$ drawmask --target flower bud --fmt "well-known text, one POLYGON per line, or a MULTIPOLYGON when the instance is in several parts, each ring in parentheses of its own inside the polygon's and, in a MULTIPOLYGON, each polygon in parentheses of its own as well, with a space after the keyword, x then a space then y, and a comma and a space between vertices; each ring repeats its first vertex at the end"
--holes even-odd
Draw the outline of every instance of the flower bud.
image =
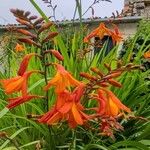
POLYGON ((47 36, 42 42, 44 43, 47 42, 53 38, 58 35, 58 32, 50 32, 47 36))
POLYGON ((93 76, 88 73, 81 72, 80 75, 81 76, 89 80, 96 81, 97 79, 97 78, 93 76))
POLYGON ((108 82, 110 84, 116 87, 117 87, 121 88, 122 86, 122 84, 113 79, 109 79, 108 82))
POLYGON ((63 61, 64 59, 62 55, 56 50, 51 50, 51 52, 58 60, 63 61))
POLYGON ((30 28, 33 29, 33 25, 28 22, 28 21, 21 19, 17 18, 16 21, 23 25, 25 25, 30 28))
POLYGON ((53 25, 53 23, 49 21, 48 23, 44 23, 38 31, 38 33, 40 33, 45 30, 49 28, 53 25))
POLYGON ((28 38, 22 38, 18 39, 20 42, 27 43, 27 44, 36 46, 40 48, 41 46, 39 44, 28 38))
POLYGON ((30 36, 34 38, 38 37, 37 36, 26 30, 22 29, 17 29, 18 32, 28 36, 30 36))
POLYGON ((105 76, 104 75, 98 68, 94 67, 93 67, 89 69, 92 69, 90 70, 97 74, 101 77, 105 76))

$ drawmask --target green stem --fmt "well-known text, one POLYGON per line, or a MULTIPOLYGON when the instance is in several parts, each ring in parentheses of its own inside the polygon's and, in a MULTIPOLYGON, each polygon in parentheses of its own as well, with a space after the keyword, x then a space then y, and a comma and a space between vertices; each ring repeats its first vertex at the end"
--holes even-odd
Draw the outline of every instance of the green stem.
POLYGON ((7 136, 6 135, 6 139, 7 139, 14 145, 17 150, 21 150, 16 143, 16 142, 7 136))
POLYGON ((80 0, 76 0, 76 4, 78 11, 80 22, 80 27, 82 30, 83 25, 82 27, 82 9, 81 0, 79 1, 80 0))
MULTIPOLYGON (((76 6, 78 10, 79 17, 80 21, 80 37, 81 39, 80 40, 82 41, 84 36, 83 33, 83 29, 82 16, 82 5, 81 0, 76 0, 76 6)), ((83 41, 80 46, 80 49, 83 49, 83 41)))
POLYGON ((70 146, 69 150, 76 150, 76 130, 73 129, 72 132, 72 144, 70 146))

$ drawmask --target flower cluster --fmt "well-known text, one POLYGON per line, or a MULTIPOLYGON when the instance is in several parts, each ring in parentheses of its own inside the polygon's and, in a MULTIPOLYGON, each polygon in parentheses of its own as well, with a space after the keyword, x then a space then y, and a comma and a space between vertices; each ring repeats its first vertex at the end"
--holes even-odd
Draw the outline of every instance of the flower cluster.
MULTIPOLYGON (((121 88, 122 84, 115 79, 120 76, 124 72, 134 70, 140 67, 130 64, 123 66, 119 61, 116 68, 117 69, 112 69, 110 64, 104 64, 105 68, 109 71, 106 73, 102 72, 99 68, 94 67, 90 68, 92 72, 92 74, 85 72, 81 72, 80 75, 85 80, 81 81, 75 79, 71 73, 65 69, 61 63, 64 59, 58 50, 51 49, 49 50, 43 50, 43 44, 49 41, 52 41, 54 37, 59 33, 55 32, 48 32, 46 36, 42 39, 38 40, 39 35, 44 31, 46 31, 52 26, 52 22, 44 23, 42 18, 38 19, 34 16, 30 16, 30 12, 24 12, 21 10, 16 10, 12 9, 11 12, 17 17, 17 21, 33 30, 36 29, 36 33, 31 33, 28 31, 23 29, 19 29, 18 32, 23 34, 27 36, 27 37, 19 39, 19 41, 31 45, 35 46, 41 50, 40 55, 36 53, 27 54, 23 59, 20 65, 20 67, 17 73, 17 76, 9 79, 1 79, 0 81, 6 94, 9 95, 17 92, 21 93, 19 97, 12 97, 8 99, 8 103, 7 107, 11 109, 34 98, 44 99, 48 101, 52 100, 48 97, 48 94, 45 94, 46 96, 33 95, 28 92, 28 80, 30 76, 34 73, 40 73, 44 76, 46 85, 43 88, 43 92, 47 93, 54 86, 54 93, 56 96, 55 102, 48 112, 47 112, 38 118, 38 122, 50 125, 54 125, 60 122, 67 121, 70 128, 74 128, 80 125, 90 126, 90 122, 94 120, 99 123, 100 129, 101 134, 113 137, 113 130, 121 130, 124 128, 119 124, 118 119, 119 117, 131 112, 131 110, 120 101, 117 97, 109 88, 110 85, 121 88), (34 56, 40 58, 43 65, 42 71, 38 70, 27 71, 30 59, 34 56), (46 68, 50 66, 54 66, 56 70, 55 76, 49 81, 47 79, 48 73, 46 68), (51 53, 58 61, 57 63, 51 62, 46 62, 46 54, 51 53), (95 107, 91 108, 86 108, 84 104, 94 99, 97 102, 95 107), (39 29, 39 23, 41 27, 39 29), (35 20, 34 22, 31 20, 35 20)), ((106 35, 111 36, 114 42, 119 42, 122 38, 120 33, 117 27, 115 26, 113 31, 107 28, 102 22, 97 28, 84 38, 84 42, 88 43, 91 38, 97 36, 101 39, 106 35)), ((17 45, 16 50, 18 51, 22 51, 24 47, 17 45)))

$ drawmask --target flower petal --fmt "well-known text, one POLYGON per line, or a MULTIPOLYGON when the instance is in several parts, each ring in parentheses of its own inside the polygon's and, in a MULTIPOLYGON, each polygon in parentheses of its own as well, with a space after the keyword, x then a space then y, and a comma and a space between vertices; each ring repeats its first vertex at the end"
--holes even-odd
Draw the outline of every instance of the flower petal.
POLYGON ((76 103, 73 103, 72 110, 72 112, 74 119, 75 120, 77 124, 82 125, 83 123, 83 119, 82 119, 81 115, 77 109, 77 108, 75 104, 76 103))

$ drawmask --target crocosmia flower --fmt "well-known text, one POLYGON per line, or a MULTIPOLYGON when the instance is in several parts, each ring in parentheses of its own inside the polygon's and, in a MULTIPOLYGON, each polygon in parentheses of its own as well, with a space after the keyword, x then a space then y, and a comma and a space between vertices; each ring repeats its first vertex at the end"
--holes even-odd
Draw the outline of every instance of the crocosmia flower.
POLYGON ((21 90, 22 95, 26 95, 27 93, 27 83, 28 79, 32 73, 39 72, 35 70, 34 71, 30 71, 25 73, 21 76, 14 77, 9 79, 4 79, 0 80, 0 82, 2 85, 6 94, 11 94, 15 92, 20 92, 21 90))
POLYGON ((90 39, 94 37, 98 37, 102 40, 105 35, 109 35, 110 34, 110 30, 106 27, 104 23, 100 23, 99 27, 95 29, 88 35, 84 38, 84 42, 87 43, 88 43, 90 39))
POLYGON ((51 125, 52 125, 59 122, 60 121, 65 120, 63 121, 67 120, 69 125, 71 128, 75 128, 78 125, 83 125, 89 118, 89 116, 84 113, 84 108, 80 102, 82 96, 84 91, 84 86, 82 83, 80 86, 76 87, 72 93, 66 90, 58 95, 56 103, 54 107, 48 112, 42 116, 43 117, 39 119, 39 122, 44 123, 51 125))
POLYGON ((57 68, 57 72, 56 74, 48 83, 44 88, 46 90, 47 90, 52 86, 56 87, 55 88, 56 93, 60 93, 64 91, 67 87, 73 86, 77 86, 81 84, 78 80, 77 80, 67 71, 65 69, 62 65, 58 64, 55 64, 56 70, 57 68))
POLYGON ((99 27, 98 27, 95 29, 88 35, 84 38, 84 42, 87 43, 89 43, 91 38, 95 37, 99 37, 100 41, 101 40, 105 37, 103 36, 108 36, 112 38, 114 44, 119 42, 123 39, 121 34, 117 26, 116 25, 112 25, 114 26, 114 29, 112 30, 106 27, 104 23, 100 23, 99 27))
POLYGON ((99 103, 99 106, 97 110, 99 115, 102 116, 112 116, 114 117, 120 114, 118 113, 121 113, 121 111, 124 111, 129 113, 130 111, 131 113, 130 109, 123 104, 121 102, 114 94, 114 93, 107 89, 103 88, 101 89, 99 89, 98 92, 98 97, 97 99, 99 103))

